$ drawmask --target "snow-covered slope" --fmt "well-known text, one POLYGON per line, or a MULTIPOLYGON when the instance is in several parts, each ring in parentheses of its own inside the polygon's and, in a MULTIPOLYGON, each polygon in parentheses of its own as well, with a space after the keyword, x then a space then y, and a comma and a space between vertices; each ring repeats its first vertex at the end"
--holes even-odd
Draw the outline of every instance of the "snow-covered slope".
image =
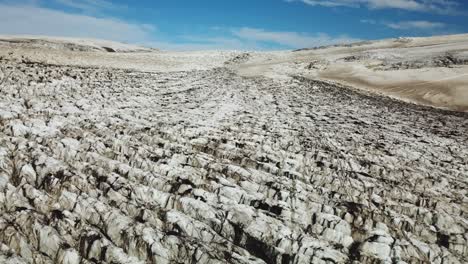
MULTIPOLYGON (((447 111, 406 103, 369 92, 311 79, 292 73, 309 70, 277 63, 282 59, 289 60, 292 53, 185 52, 125 53, 87 52, 9 45, 0 47, 0 263, 57 263, 61 264, 96 263, 383 263, 468 263, 467 221, 468 113, 447 111), (271 78, 239 75, 237 71, 246 69, 249 62, 272 60, 271 78)), ((264 64, 258 63, 258 70, 266 73, 264 64)))
POLYGON ((468 34, 461 35, 443 36, 424 38, 401 38, 316 49, 308 49, 295 52, 286 52, 266 54, 250 61, 240 67, 239 72, 244 75, 251 76, 261 75, 276 78, 280 77, 301 76, 309 79, 331 81, 389 96, 410 102, 461 111, 468 111, 468 34))

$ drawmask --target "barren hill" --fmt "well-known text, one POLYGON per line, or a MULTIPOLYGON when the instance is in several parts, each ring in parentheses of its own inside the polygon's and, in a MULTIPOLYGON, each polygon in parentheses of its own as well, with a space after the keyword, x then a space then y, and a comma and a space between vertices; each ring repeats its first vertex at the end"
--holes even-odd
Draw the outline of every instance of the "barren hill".
POLYGON ((244 75, 264 75, 273 77, 294 75, 316 80, 331 81, 395 98, 409 102, 460 111, 468 111, 468 34, 422 38, 403 38, 364 42, 360 43, 311 49, 305 49, 294 52, 278 53, 274 55, 258 57, 240 68, 240 72, 244 75))

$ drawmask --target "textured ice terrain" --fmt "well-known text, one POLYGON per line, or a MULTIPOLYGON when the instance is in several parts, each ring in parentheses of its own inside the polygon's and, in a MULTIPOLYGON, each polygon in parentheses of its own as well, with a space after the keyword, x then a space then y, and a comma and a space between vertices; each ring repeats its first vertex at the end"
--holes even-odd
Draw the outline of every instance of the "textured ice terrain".
MULTIPOLYGON (((466 263, 468 259, 468 199, 468 114, 438 110, 409 104, 331 84, 298 77, 287 78, 241 77, 230 67, 249 59, 248 55, 240 53, 213 55, 219 61, 212 67, 155 72, 127 69, 55 65, 22 58, 15 53, 1 57, 0 96, 0 263, 341 263, 466 263)), ((195 53, 188 64, 206 59, 206 55, 195 53)))

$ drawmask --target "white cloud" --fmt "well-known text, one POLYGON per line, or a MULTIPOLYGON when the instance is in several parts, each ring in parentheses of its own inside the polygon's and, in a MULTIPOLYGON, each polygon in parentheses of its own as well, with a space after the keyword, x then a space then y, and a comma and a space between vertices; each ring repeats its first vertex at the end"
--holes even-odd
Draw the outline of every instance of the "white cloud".
POLYGON ((281 32, 267 31, 263 29, 243 27, 245 28, 236 28, 216 27, 210 27, 215 32, 222 33, 222 36, 206 36, 182 35, 177 37, 182 41, 174 42, 168 42, 160 41, 151 43, 151 46, 169 50, 272 50, 282 48, 294 49, 320 46, 355 42, 360 40, 347 37, 348 36, 340 36, 335 38, 323 33, 312 35, 303 33, 291 32, 281 32))
POLYGON ((382 25, 389 28, 400 30, 412 30, 427 31, 431 31, 446 28, 447 24, 439 22, 425 21, 426 20, 408 21, 392 22, 384 21, 378 21, 371 19, 361 19, 360 22, 362 23, 374 25, 382 25))
POLYGON ((362 23, 376 25, 374 24, 378 24, 378 22, 372 19, 361 19, 360 22, 362 23))
POLYGON ((411 11, 430 12, 449 14, 455 14, 459 13, 456 9, 459 4, 457 1, 451 0, 286 0, 286 2, 295 2, 299 1, 312 6, 339 7, 339 6, 356 8, 361 7, 366 7, 370 9, 398 9, 411 11))
POLYGON ((63 6, 69 7, 75 9, 88 13, 95 13, 100 11, 117 9, 120 8, 125 8, 125 6, 115 4, 111 2, 104 0, 53 0, 57 3, 63 6))
POLYGON ((404 21, 395 23, 387 22, 383 24, 388 27, 393 29, 404 30, 410 30, 414 29, 425 30, 431 30, 445 28, 446 24, 438 22, 422 21, 404 21))
POLYGON ((162 50, 185 51, 202 50, 261 50, 264 48, 257 46, 253 45, 249 45, 237 39, 226 38, 223 40, 218 40, 212 39, 205 42, 172 42, 158 41, 149 43, 150 46, 155 47, 162 50))
POLYGON ((370 1, 365 1, 367 5, 371 8, 378 9, 383 9, 387 8, 400 9, 415 11, 427 11, 427 10, 431 9, 431 2, 435 2, 433 1, 426 1, 404 0, 368 0, 370 1))
MULTIPOLYGON (((181 41, 177 43, 167 42, 162 42, 154 43, 157 47, 161 47, 162 49, 181 50, 257 50, 266 49, 257 43, 248 41, 234 37, 229 33, 222 36, 205 36, 185 35, 177 36, 181 41)), ((222 31, 226 31, 224 27, 220 27, 212 30, 222 31)))
POLYGON ((134 24, 112 18, 97 18, 92 16, 76 14, 29 5, 15 6, 0 4, 0 34, 25 35, 43 35, 69 37, 96 38, 125 42, 140 43, 149 42, 152 38, 155 28, 150 25, 144 25, 134 24))
POLYGON ((274 43, 291 48, 303 48, 308 47, 328 45, 335 44, 341 44, 355 42, 360 40, 354 39, 346 36, 332 37, 324 33, 320 33, 313 35, 295 32, 280 32, 266 31, 262 29, 250 28, 245 27, 237 30, 233 30, 234 35, 241 39, 259 42, 269 42, 274 43))

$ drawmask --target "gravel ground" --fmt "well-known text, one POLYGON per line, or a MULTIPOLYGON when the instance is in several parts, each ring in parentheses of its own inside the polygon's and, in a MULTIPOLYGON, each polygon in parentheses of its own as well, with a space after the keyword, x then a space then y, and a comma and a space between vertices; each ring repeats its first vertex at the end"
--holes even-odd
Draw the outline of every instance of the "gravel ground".
POLYGON ((58 66, 5 57, 0 60, 3 70, 0 94, 0 263, 429 263, 468 263, 468 196, 468 113, 449 112, 410 104, 353 90, 349 88, 302 78, 278 79, 238 76, 228 66, 248 58, 241 54, 228 60, 225 67, 200 70, 158 72, 72 66, 58 66))

